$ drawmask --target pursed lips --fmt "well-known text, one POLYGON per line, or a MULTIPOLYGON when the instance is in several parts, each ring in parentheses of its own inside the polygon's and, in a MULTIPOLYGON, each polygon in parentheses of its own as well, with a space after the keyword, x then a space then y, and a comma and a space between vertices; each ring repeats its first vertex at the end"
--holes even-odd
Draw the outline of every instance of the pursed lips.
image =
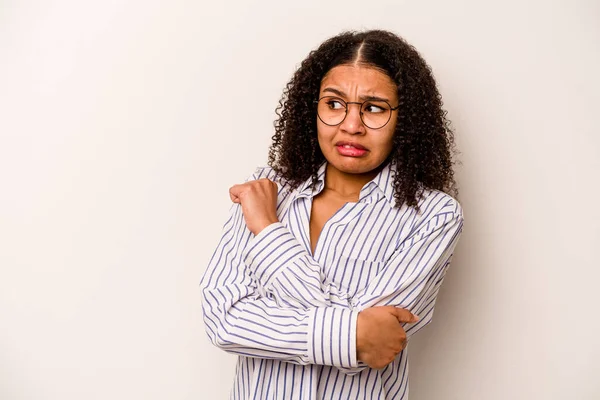
POLYGON ((336 146, 340 146, 346 148, 355 148, 361 150, 368 150, 367 148, 357 143, 345 141, 340 141, 335 144, 336 146))

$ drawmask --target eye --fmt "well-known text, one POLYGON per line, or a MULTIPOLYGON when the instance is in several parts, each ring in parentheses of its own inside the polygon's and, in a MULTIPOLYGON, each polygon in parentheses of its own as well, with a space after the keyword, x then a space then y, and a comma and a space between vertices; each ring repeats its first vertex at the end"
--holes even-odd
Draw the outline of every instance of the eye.
POLYGON ((365 103, 364 107, 364 111, 368 113, 383 113, 387 111, 388 109, 387 105, 383 104, 371 103, 365 103))
POLYGON ((335 110, 345 109, 345 103, 340 99, 333 98, 328 100, 327 101, 326 103, 330 109, 335 110))

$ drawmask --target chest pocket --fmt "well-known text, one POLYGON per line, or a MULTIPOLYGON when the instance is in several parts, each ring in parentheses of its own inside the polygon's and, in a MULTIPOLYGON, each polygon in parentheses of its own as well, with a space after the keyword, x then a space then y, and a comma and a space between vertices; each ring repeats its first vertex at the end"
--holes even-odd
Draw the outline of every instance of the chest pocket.
POLYGON ((342 255, 341 254, 338 260, 330 271, 330 279, 337 284, 352 297, 365 288, 384 266, 384 262, 364 260, 352 258, 342 255))

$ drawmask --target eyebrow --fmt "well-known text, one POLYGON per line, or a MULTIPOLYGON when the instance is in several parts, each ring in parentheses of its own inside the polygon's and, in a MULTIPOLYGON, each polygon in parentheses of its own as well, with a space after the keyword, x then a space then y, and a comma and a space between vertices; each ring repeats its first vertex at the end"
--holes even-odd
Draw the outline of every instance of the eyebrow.
MULTIPOLYGON (((389 103, 390 100, 382 97, 374 96, 359 96, 359 99, 363 101, 384 101, 389 103)), ((337 89, 329 87, 323 89, 323 92, 330 92, 338 96, 343 97, 347 97, 345 93, 337 89)))

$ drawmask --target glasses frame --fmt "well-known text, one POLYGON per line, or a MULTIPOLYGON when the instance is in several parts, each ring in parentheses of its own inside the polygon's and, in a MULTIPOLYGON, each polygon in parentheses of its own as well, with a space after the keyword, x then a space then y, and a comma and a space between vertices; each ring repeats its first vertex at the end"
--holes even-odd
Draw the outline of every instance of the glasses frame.
POLYGON ((391 105, 388 101, 384 100, 377 100, 378 102, 382 102, 386 103, 389 107, 390 111, 388 119, 384 124, 379 127, 375 128, 370 127, 363 119, 363 114, 362 108, 365 103, 371 102, 374 100, 369 100, 361 102, 348 102, 344 100, 337 96, 325 96, 313 101, 316 106, 316 112, 319 119, 323 123, 328 126, 337 126, 343 123, 348 114, 348 106, 351 104, 355 104, 359 105, 359 113, 361 121, 367 128, 375 130, 381 129, 387 125, 391 119, 392 113, 393 111, 397 111, 399 109, 400 105, 393 107, 391 105), (325 98, 331 98, 338 99, 345 104, 345 114, 343 119, 339 123, 335 124, 330 124, 324 121, 319 114, 318 109, 318 103, 325 98))

